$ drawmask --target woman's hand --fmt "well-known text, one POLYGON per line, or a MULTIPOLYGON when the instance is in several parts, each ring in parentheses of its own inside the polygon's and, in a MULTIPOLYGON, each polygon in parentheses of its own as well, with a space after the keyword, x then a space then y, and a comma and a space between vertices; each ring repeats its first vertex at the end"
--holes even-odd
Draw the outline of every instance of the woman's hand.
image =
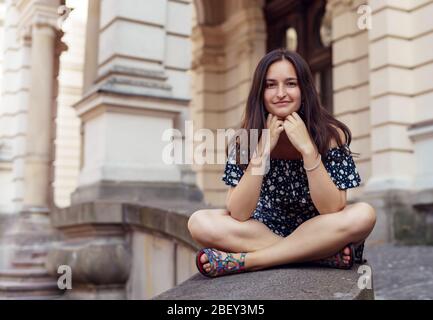
POLYGON ((283 121, 273 114, 269 113, 267 118, 266 125, 266 129, 270 129, 267 132, 263 131, 262 134, 259 145, 260 145, 261 155, 270 155, 271 152, 275 147, 279 139, 280 134, 284 129, 283 125, 283 121))
POLYGON ((314 151, 315 149, 314 144, 311 139, 305 124, 299 115, 295 111, 293 113, 287 116, 284 121, 283 126, 286 133, 289 139, 295 148, 303 155, 314 151))
POLYGON ((281 120, 276 116, 270 113, 269 112, 266 124, 266 129, 269 129, 270 139, 270 143, 269 154, 274 149, 279 139, 279 137, 281 133, 284 129, 283 125, 283 121, 281 120))

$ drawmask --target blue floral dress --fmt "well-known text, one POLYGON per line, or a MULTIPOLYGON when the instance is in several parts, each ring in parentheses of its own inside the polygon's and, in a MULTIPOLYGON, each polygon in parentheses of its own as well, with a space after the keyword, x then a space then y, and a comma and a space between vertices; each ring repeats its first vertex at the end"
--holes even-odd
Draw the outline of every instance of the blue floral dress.
MULTIPOLYGON (((255 209, 251 217, 263 223, 278 235, 285 237, 291 233, 301 224, 307 220, 319 214, 311 199, 307 176, 304 168, 302 159, 287 160, 283 159, 271 159, 269 171, 264 175, 259 198, 255 209)), ((322 161, 331 179, 340 190, 358 187, 361 183, 361 179, 352 157, 347 151, 348 147, 346 144, 341 147, 337 147, 329 149, 324 157, 322 155, 322 161)), ((234 187, 238 184, 244 173, 241 167, 235 161, 234 152, 228 158, 222 179, 226 185, 234 187)))

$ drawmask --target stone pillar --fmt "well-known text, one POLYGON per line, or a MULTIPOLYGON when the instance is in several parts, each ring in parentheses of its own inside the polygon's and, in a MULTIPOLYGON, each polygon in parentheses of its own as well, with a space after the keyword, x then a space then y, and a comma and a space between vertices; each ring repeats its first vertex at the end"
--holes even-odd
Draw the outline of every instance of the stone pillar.
POLYGON ((89 66, 97 56, 97 69, 91 68, 85 71, 85 97, 74 106, 81 119, 84 134, 83 143, 82 167, 77 191, 72 195, 72 203, 77 203, 102 199, 121 199, 127 201, 142 202, 149 199, 149 194, 161 189, 172 199, 200 199, 201 195, 194 183, 187 179, 188 170, 176 164, 165 164, 162 159, 163 151, 169 142, 161 140, 165 130, 173 128, 183 130, 184 120, 188 119, 189 87, 189 77, 187 73, 190 61, 189 38, 191 18, 191 3, 175 1, 133 1, 123 2, 104 0, 100 4, 89 2, 89 12, 94 19, 101 21, 98 29, 91 20, 87 30, 87 38, 96 40, 87 42, 85 65, 89 66), (99 17, 95 11, 99 8, 99 17))
MULTIPOLYGON (((433 99, 433 27, 429 18, 433 13, 433 0, 401 3, 397 7, 385 6, 383 14, 396 16, 393 20, 394 26, 389 22, 388 26, 389 34, 392 36, 400 34, 399 39, 389 39, 388 46, 390 52, 394 52, 393 63, 399 62, 401 78, 406 78, 399 84, 409 86, 393 104, 401 118, 405 126, 407 136, 410 141, 406 143, 412 146, 413 154, 413 162, 404 162, 404 166, 412 166, 413 178, 412 192, 409 193, 409 203, 411 210, 400 209, 394 220, 395 238, 399 241, 411 243, 433 244, 433 170, 431 164, 433 160, 433 115, 431 106, 433 99), (403 26, 400 22, 404 22, 403 26)), ((379 5, 376 12, 382 9, 379 5)))
POLYGON ((0 194, 0 220, 5 221, 9 218, 8 216, 14 212, 13 203, 14 194, 13 174, 13 161, 12 148, 13 140, 11 130, 11 125, 16 115, 12 112, 12 106, 10 106, 10 102, 13 95, 9 88, 11 88, 10 81, 13 75, 12 69, 12 65, 16 66, 16 62, 19 54, 18 50, 19 46, 16 38, 10 37, 10 35, 16 35, 16 28, 13 27, 16 22, 16 15, 13 14, 14 9, 9 1, 0 3, 0 188, 2 191, 0 194))
MULTIPOLYGON (((47 251, 58 235, 51 226, 49 216, 53 204, 51 183, 53 175, 52 171, 55 109, 56 107, 58 62, 60 53, 63 48, 60 41, 62 35, 57 28, 57 7, 61 2, 51 1, 44 6, 32 1, 16 1, 17 25, 17 34, 21 40, 22 60, 22 77, 18 78, 26 89, 15 101, 20 114, 16 126, 26 134, 14 144, 14 156, 17 160, 14 164, 15 175, 20 177, 21 189, 17 196, 21 197, 15 221, 9 228, 5 237, 8 242, 14 244, 14 251, 10 262, 6 267, 10 270, 0 270, 0 278, 4 279, 8 275, 12 275, 16 279, 16 283, 1 287, 1 293, 7 296, 17 294, 14 290, 21 290, 20 282, 23 276, 31 282, 33 277, 39 273, 43 274, 47 251)), ((41 294, 45 285, 49 284, 49 290, 44 292, 50 295, 58 295, 56 282, 47 276, 45 284, 29 285, 28 296, 41 294)))
POLYGON ((366 2, 360 1, 350 1, 332 0, 327 3, 327 8, 332 16, 332 48, 334 111, 334 116, 348 126, 352 133, 351 148, 353 152, 360 153, 359 157, 354 158, 362 179, 360 187, 347 191, 347 197, 349 201, 357 201, 362 194, 366 184, 371 174, 371 138, 369 84, 368 66, 369 62, 368 47, 368 30, 359 28, 357 24, 358 17, 357 8, 366 2))
POLYGON ((32 31, 31 74, 32 83, 30 90, 30 99, 31 105, 28 111, 27 144, 27 153, 25 161, 25 175, 24 177, 26 186, 24 196, 24 204, 23 211, 38 212, 49 212, 50 186, 49 188, 50 166, 50 158, 52 145, 51 134, 53 87, 54 52, 55 46, 56 33, 52 26, 41 23, 34 23, 32 31))
POLYGON ((414 101, 412 97, 414 93, 413 78, 413 55, 411 51, 412 41, 410 31, 412 15, 407 10, 405 2, 396 3, 391 6, 384 1, 369 1, 372 12, 373 26, 369 33, 370 77, 370 90, 372 117, 372 173, 367 188, 367 192, 394 190, 412 190, 415 165, 414 150, 407 133, 408 126, 413 122, 414 114, 414 101))
POLYGON ((5 14, 4 27, 8 30, 5 34, 3 52, 4 56, 3 65, 3 84, 1 93, 0 112, 0 138, 2 146, 0 152, 0 187, 5 204, 0 210, 0 216, 2 227, 0 231, 0 269, 6 268, 10 266, 16 244, 9 236, 19 217, 19 213, 22 207, 24 184, 23 171, 26 140, 26 120, 28 105, 28 97, 30 72, 29 59, 31 42, 30 28, 18 29, 19 12, 14 1, 8 0, 5 4, 5 14))
POLYGON ((423 54, 431 51, 431 41, 427 40, 428 32, 427 16, 433 12, 432 2, 428 1, 423 4, 416 2, 369 1, 368 3, 372 11, 373 26, 369 33, 370 77, 370 85, 372 140, 372 173, 365 190, 367 199, 376 204, 379 221, 372 236, 382 241, 423 242, 430 237, 428 217, 423 213, 419 214, 415 211, 417 194, 423 183, 417 184, 430 172, 421 164, 428 161, 424 149, 426 139, 424 134, 418 135, 428 113, 426 108, 417 110, 417 106, 428 99, 431 81, 427 74, 431 74, 431 56, 423 54), (408 130, 417 122, 421 123, 414 126, 412 137, 408 130))
POLYGON ((22 198, 19 221, 11 231, 11 235, 21 244, 29 246, 45 245, 47 240, 51 238, 53 231, 50 226, 49 219, 49 213, 53 204, 51 183, 52 179, 52 171, 55 109, 56 107, 58 62, 60 53, 63 49, 60 40, 62 35, 57 28, 57 6, 51 2, 52 7, 36 8, 34 3, 21 1, 16 5, 20 15, 18 27, 21 38, 25 40, 22 47, 28 48, 28 55, 24 55, 30 68, 28 76, 24 79, 28 81, 28 93, 19 103, 27 103, 27 113, 25 119, 20 121, 20 127, 24 127, 26 132, 25 139, 14 152, 20 150, 22 154, 22 198), (34 8, 32 15, 27 14, 34 8))

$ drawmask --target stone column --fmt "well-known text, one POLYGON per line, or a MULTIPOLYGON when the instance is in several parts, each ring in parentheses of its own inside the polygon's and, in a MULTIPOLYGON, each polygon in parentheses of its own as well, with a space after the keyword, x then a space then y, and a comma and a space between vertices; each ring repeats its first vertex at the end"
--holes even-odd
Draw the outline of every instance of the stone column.
POLYGON ((358 19, 357 8, 366 1, 354 1, 332 0, 327 3, 327 8, 332 15, 332 48, 334 111, 334 116, 348 126, 352 133, 351 148, 353 152, 360 153, 360 157, 355 157, 356 164, 361 176, 362 182, 359 188, 346 190, 348 201, 358 201, 363 192, 371 173, 371 140, 369 82, 368 66, 369 62, 368 47, 368 28, 359 28, 357 23, 358 19))
POLYGON ((31 42, 30 28, 18 29, 19 13, 13 0, 8 0, 5 4, 5 15, 4 26, 6 30, 4 41, 3 85, 1 94, 0 111, 0 138, 2 145, 0 165, 0 188, 2 195, 7 204, 0 209, 0 222, 2 226, 0 232, 0 270, 9 267, 16 247, 15 239, 10 237, 11 232, 19 219, 19 213, 22 207, 24 183, 23 173, 26 139, 26 121, 28 105, 28 95, 30 80, 30 72, 29 61, 31 42))
MULTIPOLYGON (((15 290, 19 290, 22 277, 31 282, 33 277, 38 273, 44 276, 50 288, 44 293, 58 295, 56 281, 44 273, 44 269, 47 251, 56 239, 58 235, 51 226, 49 215, 53 208, 51 183, 52 179, 52 171, 55 110, 56 106, 58 61, 60 52, 64 49, 61 45, 60 39, 62 35, 57 28, 57 7, 55 1, 51 1, 44 6, 39 3, 28 1, 16 1, 19 16, 18 23, 18 33, 22 39, 23 53, 23 65, 28 65, 30 69, 23 71, 23 76, 20 80, 28 86, 28 91, 18 99, 20 108, 27 110, 23 117, 17 122, 20 129, 25 132, 25 138, 16 142, 15 156, 21 160, 15 165, 16 174, 22 176, 22 199, 16 221, 9 229, 6 238, 15 245, 14 255, 8 266, 9 270, 0 271, 0 275, 4 279, 5 275, 11 275, 16 279, 16 283, 0 287, 6 296, 16 294, 15 290), (20 268, 19 272, 14 268, 20 268)), ((44 286, 36 283, 29 285, 28 296, 41 294, 44 286)))
MULTIPOLYGON (((393 97, 393 107, 396 111, 391 114, 395 117, 399 116, 409 141, 402 139, 403 143, 412 147, 414 153, 410 154, 413 162, 405 161, 403 166, 410 166, 413 177, 412 191, 408 193, 410 210, 400 207, 394 219, 395 238, 399 241, 410 243, 433 244, 433 170, 432 166, 433 160, 433 115, 431 106, 433 101, 433 28, 430 18, 433 13, 433 0, 398 3, 398 6, 384 6, 382 15, 394 15, 392 31, 387 43, 389 52, 394 52, 392 64, 399 68, 400 75, 398 76, 400 85, 410 87, 402 89, 403 93, 400 97, 393 97)), ((376 12, 383 8, 377 7, 376 12)), ((403 173, 408 169, 402 169, 403 173)))
POLYGON ((13 85, 10 79, 15 75, 13 71, 17 70, 17 63, 20 51, 17 37, 11 37, 11 35, 16 35, 16 15, 14 15, 14 9, 10 1, 0 3, 0 94, 0 190, 3 190, 0 194, 0 220, 7 219, 7 215, 14 212, 13 203, 14 194, 13 171, 13 144, 14 140, 12 130, 12 124, 16 118, 17 113, 13 111, 13 106, 11 102, 15 97, 16 87, 12 90, 13 85))
MULTIPOLYGON (((432 11, 432 6, 422 6, 417 10, 418 2, 407 2, 369 1, 373 24, 369 34, 371 121, 372 173, 365 190, 367 199, 374 203, 378 214, 378 223, 373 234, 378 240, 391 241, 416 242, 425 236, 425 217, 418 216, 414 210, 412 198, 416 192, 415 176, 421 164, 415 160, 420 156, 425 156, 424 152, 416 150, 408 132, 418 114, 421 121, 425 113, 416 113, 416 107, 428 86, 427 73, 431 72, 424 66, 431 58, 419 53, 432 51, 425 38, 425 23, 418 23, 428 11, 432 11)), ((422 175, 427 173, 422 168, 422 175)))
POLYGON ((373 25, 369 33, 370 77, 370 85, 372 134, 372 174, 366 188, 368 192, 391 190, 412 190, 413 186, 414 166, 414 153, 413 146, 407 134, 407 128, 413 122, 414 112, 414 100, 411 96, 414 92, 413 80, 411 42, 410 28, 411 24, 411 13, 407 10, 405 2, 396 3, 391 6, 381 1, 368 1, 372 11, 373 25))
POLYGON ((32 83, 29 98, 31 105, 28 111, 27 146, 27 152, 25 162, 25 180, 26 186, 24 194, 24 204, 23 211, 30 212, 43 212, 48 213, 50 205, 49 200, 50 157, 52 144, 50 131, 52 118, 53 80, 54 54, 56 33, 52 26, 40 23, 34 23, 32 31, 31 74, 32 83))
POLYGON ((91 68, 85 71, 85 96, 75 106, 83 126, 82 169, 80 175, 78 188, 72 196, 72 203, 79 203, 101 199, 113 199, 138 202, 144 202, 156 196, 165 194, 172 200, 194 199, 199 200, 202 196, 192 181, 187 181, 183 166, 164 163, 162 158, 163 150, 169 142, 161 140, 165 130, 173 128, 183 130, 184 120, 188 119, 189 87, 189 40, 191 3, 174 1, 134 1, 122 2, 106 0, 89 4, 89 14, 101 23, 97 29, 92 19, 87 29, 86 65, 91 68), (99 9, 99 15, 95 12, 99 9))
MULTIPOLYGON (((54 230, 50 227, 49 213, 53 206, 52 181, 52 168, 54 141, 54 121, 58 86, 56 85, 59 55, 63 48, 60 41, 61 34, 57 28, 56 22, 57 16, 57 7, 34 12, 31 17, 21 18, 19 26, 23 39, 27 39, 30 53, 28 57, 30 67, 28 79, 29 83, 29 89, 28 96, 19 102, 27 102, 27 118, 19 124, 25 127, 26 132, 25 139, 20 145, 23 153, 22 158, 22 171, 23 179, 22 202, 20 209, 18 221, 10 231, 10 236, 15 239, 21 250, 30 254, 31 250, 44 251, 48 242, 54 238, 54 230)), ((22 15, 30 7, 19 7, 22 15)))

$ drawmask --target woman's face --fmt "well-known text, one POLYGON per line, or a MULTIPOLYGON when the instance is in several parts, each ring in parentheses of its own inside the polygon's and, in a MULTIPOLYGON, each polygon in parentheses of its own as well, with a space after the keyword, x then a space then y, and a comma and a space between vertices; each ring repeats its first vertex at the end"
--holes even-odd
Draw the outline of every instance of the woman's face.
POLYGON ((292 113, 300 109, 301 101, 301 92, 298 83, 296 72, 291 62, 284 60, 276 61, 269 67, 266 75, 264 97, 264 103, 267 111, 283 119, 292 113))

